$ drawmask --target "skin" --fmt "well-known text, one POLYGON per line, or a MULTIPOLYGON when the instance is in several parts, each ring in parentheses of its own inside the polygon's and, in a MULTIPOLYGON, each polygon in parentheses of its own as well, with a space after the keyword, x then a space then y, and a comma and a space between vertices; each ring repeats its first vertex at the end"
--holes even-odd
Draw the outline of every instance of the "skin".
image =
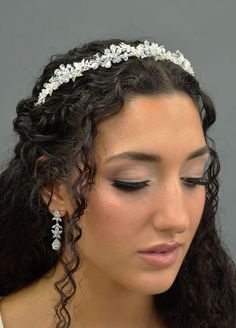
MULTIPOLYGON (((186 161, 189 154, 206 145, 199 114, 190 97, 183 93, 177 92, 172 95, 140 95, 133 98, 126 104, 120 114, 102 123, 99 127, 95 143, 95 147, 98 157, 98 163, 95 183, 88 199, 88 206, 79 221, 83 234, 77 245, 82 261, 81 268, 75 273, 78 289, 69 308, 74 326, 104 328, 113 327, 136 328, 153 327, 164 327, 159 315, 154 308, 152 295, 165 292, 172 286, 190 246, 200 222, 205 202, 205 187, 201 185, 190 187, 180 177, 202 177, 210 154, 205 154, 194 159, 186 161), (152 266, 141 259, 137 252, 159 243, 175 241, 181 244, 176 262, 170 266, 162 267, 152 266), (117 158, 108 161, 109 158, 125 151, 135 151, 161 155, 161 162, 117 158), (129 182, 148 181, 148 186, 136 191, 129 192, 119 189, 112 185, 114 179, 129 182)), ((44 308, 40 318, 46 316, 47 300, 52 299, 58 300, 58 294, 52 289, 52 283, 62 276, 63 268, 58 264, 55 274, 49 279, 43 278, 25 292, 24 299, 44 308), (41 301, 35 295, 43 295, 41 301)), ((74 209, 73 201, 65 185, 58 184, 49 208, 52 212, 56 208, 61 210, 65 219, 74 209)), ((47 201, 46 191, 43 197, 47 201)))

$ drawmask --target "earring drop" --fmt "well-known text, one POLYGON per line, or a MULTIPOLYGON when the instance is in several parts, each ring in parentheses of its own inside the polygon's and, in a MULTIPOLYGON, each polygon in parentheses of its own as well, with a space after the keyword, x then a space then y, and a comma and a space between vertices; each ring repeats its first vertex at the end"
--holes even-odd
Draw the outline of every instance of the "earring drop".
POLYGON ((55 229, 53 230, 51 230, 53 234, 53 238, 55 238, 55 239, 52 244, 52 249, 57 251, 60 250, 61 244, 60 240, 58 239, 62 239, 61 238, 60 234, 61 235, 63 227, 57 222, 59 221, 63 222, 62 221, 60 213, 58 209, 56 209, 53 213, 54 218, 53 216, 52 220, 56 220, 56 224, 51 227, 55 229))

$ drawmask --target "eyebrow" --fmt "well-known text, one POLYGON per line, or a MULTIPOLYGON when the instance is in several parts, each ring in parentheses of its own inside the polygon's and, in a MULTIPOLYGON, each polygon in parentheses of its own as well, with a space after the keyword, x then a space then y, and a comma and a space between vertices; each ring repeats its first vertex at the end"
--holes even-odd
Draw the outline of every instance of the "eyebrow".
MULTIPOLYGON (((161 156, 157 154, 153 154, 140 152, 131 151, 127 151, 122 153, 121 153, 108 157, 104 162, 104 163, 108 163, 114 160, 119 159, 127 159, 137 161, 151 162, 155 162, 160 163, 162 160, 161 156)), ((205 146, 200 148, 189 154, 186 160, 187 161, 191 160, 198 157, 202 156, 207 153, 210 153, 210 149, 207 145, 205 146)))

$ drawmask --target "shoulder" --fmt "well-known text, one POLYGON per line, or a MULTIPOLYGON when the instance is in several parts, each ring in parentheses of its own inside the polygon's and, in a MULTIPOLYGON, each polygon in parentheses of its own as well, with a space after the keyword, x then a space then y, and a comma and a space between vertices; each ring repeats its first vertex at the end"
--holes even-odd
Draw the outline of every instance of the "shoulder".
POLYGON ((5 328, 10 327, 15 328, 22 327, 23 322, 21 322, 21 314, 20 312, 21 300, 17 301, 17 298, 15 298, 15 295, 8 295, 0 300, 0 311, 2 320, 4 327, 5 328))
POLYGON ((4 328, 33 328, 50 327, 52 323, 54 312, 53 306, 54 302, 46 297, 47 296, 38 290, 32 291, 32 289, 27 289, 27 288, 12 294, 0 299, 0 311, 4 328))

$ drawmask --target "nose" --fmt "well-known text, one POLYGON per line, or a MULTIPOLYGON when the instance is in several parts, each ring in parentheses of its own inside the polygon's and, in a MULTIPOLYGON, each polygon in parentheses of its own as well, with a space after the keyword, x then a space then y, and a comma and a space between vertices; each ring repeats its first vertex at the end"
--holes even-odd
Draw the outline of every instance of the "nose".
POLYGON ((153 224, 154 228, 158 231, 164 231, 168 230, 174 232, 179 233, 183 232, 187 230, 190 224, 190 215, 189 211, 188 200, 185 195, 183 190, 183 186, 181 186, 181 180, 177 179, 173 183, 173 178, 171 182, 170 180, 162 185, 158 192, 155 196, 153 202, 154 209, 155 209, 153 217, 153 224))

